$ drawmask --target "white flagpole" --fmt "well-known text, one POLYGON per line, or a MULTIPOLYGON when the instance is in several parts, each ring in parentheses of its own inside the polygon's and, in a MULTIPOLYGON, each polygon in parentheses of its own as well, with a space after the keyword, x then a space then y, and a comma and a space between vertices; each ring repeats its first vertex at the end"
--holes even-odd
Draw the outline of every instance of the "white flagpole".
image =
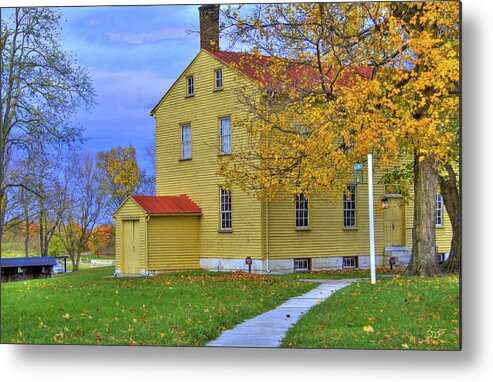
POLYGON ((367 160, 368 168, 368 186, 369 208, 369 219, 370 241, 370 258, 371 280, 371 284, 376 284, 376 272, 375 249, 374 224, 374 215, 373 192, 373 173, 372 154, 368 154, 367 160))

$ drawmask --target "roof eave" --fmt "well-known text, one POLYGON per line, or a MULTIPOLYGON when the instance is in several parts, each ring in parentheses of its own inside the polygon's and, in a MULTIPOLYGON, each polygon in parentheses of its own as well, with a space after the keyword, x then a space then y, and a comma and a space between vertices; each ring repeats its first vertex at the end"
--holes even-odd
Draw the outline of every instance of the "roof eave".
POLYGON ((146 213, 146 216, 153 217, 161 217, 186 216, 201 216, 202 214, 202 212, 177 212, 175 213, 146 213))

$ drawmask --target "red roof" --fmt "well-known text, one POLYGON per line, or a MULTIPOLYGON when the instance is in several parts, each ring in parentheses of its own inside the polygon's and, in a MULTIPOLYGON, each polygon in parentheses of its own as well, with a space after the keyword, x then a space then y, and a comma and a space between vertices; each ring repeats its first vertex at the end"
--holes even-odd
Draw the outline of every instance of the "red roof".
POLYGON ((202 212, 201 208, 197 205, 186 195, 183 194, 179 196, 129 196, 148 214, 173 214, 200 213, 202 212))
MULTIPOLYGON (((260 55, 254 55, 246 53, 221 51, 207 51, 217 58, 245 75, 249 78, 260 83, 265 86, 272 89, 281 89, 282 85, 279 79, 273 80, 267 71, 258 71, 259 67, 266 66, 276 58, 260 55)), ((310 85, 310 82, 317 83, 319 79, 317 70, 311 66, 307 65, 301 65, 293 61, 292 67, 287 69, 286 78, 299 83, 303 87, 302 82, 305 86, 310 85)), ((350 86, 351 79, 358 75, 369 79, 373 71, 371 67, 351 67, 346 69, 338 80, 338 84, 344 86, 350 86)), ((336 74, 334 68, 327 68, 325 73, 326 79, 330 80, 336 74)))

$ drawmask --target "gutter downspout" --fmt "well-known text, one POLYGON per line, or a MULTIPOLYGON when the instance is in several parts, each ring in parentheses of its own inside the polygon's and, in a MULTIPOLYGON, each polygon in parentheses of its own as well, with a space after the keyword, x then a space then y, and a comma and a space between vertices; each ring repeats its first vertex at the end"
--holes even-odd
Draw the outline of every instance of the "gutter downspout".
POLYGON ((265 229, 266 234, 265 243, 266 267, 266 271, 267 273, 271 273, 270 269, 269 268, 269 227, 269 203, 266 199, 265 204, 266 226, 265 229))
MULTIPOLYGON (((267 273, 271 273, 270 269, 269 268, 269 203, 268 198, 266 198, 265 203, 265 207, 266 225, 265 229, 266 235, 265 242, 266 248, 265 246, 266 264, 266 271, 267 273)), ((270 148, 269 147, 269 132, 267 132, 265 141, 266 143, 266 149, 270 148)), ((267 161, 268 163, 268 158, 267 161)))

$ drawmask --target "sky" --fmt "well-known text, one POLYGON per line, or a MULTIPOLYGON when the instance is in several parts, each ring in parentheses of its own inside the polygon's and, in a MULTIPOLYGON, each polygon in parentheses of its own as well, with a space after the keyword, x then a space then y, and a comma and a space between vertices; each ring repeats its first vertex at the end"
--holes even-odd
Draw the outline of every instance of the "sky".
POLYGON ((165 5, 163 6, 114 6, 92 7, 67 7, 62 9, 65 20, 62 31, 62 45, 66 50, 75 54, 79 63, 87 67, 93 78, 97 105, 89 112, 80 112, 77 120, 85 129, 85 135, 89 139, 86 145, 88 150, 96 152, 120 146, 134 145, 137 151, 139 163, 146 164, 145 155, 145 147, 154 143, 155 120, 149 114, 151 110, 199 51, 199 36, 186 32, 198 28, 198 7, 193 5, 177 6, 165 5))
POLYGON ((139 164, 145 167, 149 166, 145 153, 145 147, 154 143, 155 119, 149 115, 151 110, 183 71, 199 51, 199 36, 189 31, 199 29, 198 5, 161 5, 159 6, 132 6, 64 7, 60 8, 63 15, 61 41, 64 50, 75 55, 77 62, 88 69, 92 77, 96 96, 96 106, 88 112, 80 111, 77 116, 77 121, 85 130, 86 143, 83 150, 95 152, 132 144, 136 148, 139 164))

